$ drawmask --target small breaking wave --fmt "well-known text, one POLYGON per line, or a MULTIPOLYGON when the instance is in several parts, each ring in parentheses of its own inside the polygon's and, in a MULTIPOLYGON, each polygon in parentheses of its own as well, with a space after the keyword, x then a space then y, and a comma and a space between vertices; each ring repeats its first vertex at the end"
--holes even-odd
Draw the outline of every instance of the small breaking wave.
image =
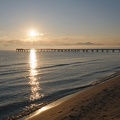
POLYGON ((92 83, 92 85, 96 85, 107 81, 118 76, 120 76, 120 71, 116 72, 114 74, 101 78, 98 80, 92 83))

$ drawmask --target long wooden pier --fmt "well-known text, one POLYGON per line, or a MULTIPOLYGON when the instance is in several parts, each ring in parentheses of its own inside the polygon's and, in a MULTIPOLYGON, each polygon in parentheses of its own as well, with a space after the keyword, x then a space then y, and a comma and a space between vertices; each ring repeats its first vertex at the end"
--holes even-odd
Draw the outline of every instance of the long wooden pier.
MULTIPOLYGON (((35 49, 36 52, 120 52, 120 49, 35 49)), ((32 50, 30 49, 16 49, 17 52, 29 52, 32 50)))

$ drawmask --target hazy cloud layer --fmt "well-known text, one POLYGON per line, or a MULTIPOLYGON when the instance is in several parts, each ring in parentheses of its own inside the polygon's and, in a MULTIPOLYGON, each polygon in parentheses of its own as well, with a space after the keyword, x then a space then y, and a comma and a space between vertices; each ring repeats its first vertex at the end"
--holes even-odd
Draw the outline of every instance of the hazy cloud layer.
POLYGON ((71 37, 65 37, 53 38, 49 38, 45 37, 41 39, 41 38, 34 39, 32 38, 33 39, 26 38, 22 39, 4 40, 0 40, 0 49, 4 49, 6 46, 6 49, 10 49, 23 48, 52 48, 50 47, 54 48, 58 47, 71 48, 90 47, 90 48, 95 47, 101 47, 108 46, 106 47, 115 46, 119 47, 120 45, 119 41, 117 44, 113 44, 107 43, 109 44, 102 43, 102 44, 98 42, 99 40, 95 42, 94 39, 92 42, 91 37, 89 40, 89 38, 85 36, 73 37, 69 36, 71 37))

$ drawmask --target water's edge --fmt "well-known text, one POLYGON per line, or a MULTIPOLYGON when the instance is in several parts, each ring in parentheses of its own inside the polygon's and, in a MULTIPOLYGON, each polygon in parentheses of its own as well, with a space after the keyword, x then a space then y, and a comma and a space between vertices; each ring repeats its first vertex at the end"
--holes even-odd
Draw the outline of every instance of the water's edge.
POLYGON ((23 120, 32 114, 35 114, 33 113, 39 109, 44 108, 42 107, 49 106, 50 105, 51 107, 51 104, 55 102, 56 103, 58 103, 56 105, 70 98, 71 97, 72 97, 77 94, 91 88, 92 87, 96 86, 97 85, 112 79, 116 77, 120 76, 120 71, 118 71, 108 76, 103 77, 97 80, 97 81, 90 84, 86 86, 78 88, 79 90, 79 92, 74 92, 65 96, 61 98, 59 98, 55 100, 51 101, 47 103, 43 102, 43 103, 36 105, 38 106, 34 105, 30 107, 32 108, 27 108, 25 109, 21 112, 15 115, 7 117, 8 118, 2 119, 5 120, 19 120, 17 119, 22 120, 23 120))

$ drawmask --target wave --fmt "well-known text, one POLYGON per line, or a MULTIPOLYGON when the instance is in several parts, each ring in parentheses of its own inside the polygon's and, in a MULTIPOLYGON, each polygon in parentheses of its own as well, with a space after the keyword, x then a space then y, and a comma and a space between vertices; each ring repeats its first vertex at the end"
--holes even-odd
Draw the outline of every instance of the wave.
POLYGON ((49 97, 57 96, 55 97, 58 98, 60 97, 60 98, 65 96, 76 92, 77 91, 82 89, 82 90, 89 87, 94 86, 91 84, 87 84, 89 85, 86 85, 78 87, 67 89, 62 90, 58 91, 55 92, 48 96, 49 97))
POLYGON ((41 103, 37 104, 38 101, 40 102, 40 100, 30 101, 28 100, 23 100, 25 101, 21 101, 7 104, 7 105, 0 106, 0 109, 2 115, 4 115, 0 117, 4 118, 1 120, 16 120, 33 112, 37 110, 38 109, 39 109, 44 105, 46 104, 41 101, 41 103), (10 112, 6 113, 6 110, 10 112), (7 116, 9 117, 6 117, 7 116))
MULTIPOLYGON (((37 67, 36 70, 43 69, 53 68, 57 67, 61 67, 74 65, 78 65, 84 63, 90 63, 94 61, 105 60, 103 59, 98 59, 94 60, 91 60, 83 62, 74 62, 66 64, 58 64, 44 67, 37 67)), ((18 70, 9 70, 1 71, 0 75, 7 75, 19 73, 29 72, 30 69, 25 69, 21 70, 21 71, 17 69, 18 70)), ((5 67, 17 65, 24 65, 29 63, 19 63, 17 64, 13 64, 0 66, 1 67, 5 67)))
POLYGON ((40 102, 40 100, 33 101, 30 101, 32 102, 25 100, 27 101, 18 102, 14 103, 4 106, 0 107, 0 111, 6 112, 5 111, 6 109, 11 111, 12 113, 11 109, 12 111, 11 107, 12 108, 20 107, 25 108, 21 110, 21 112, 14 114, 14 116, 5 118, 5 120, 10 120, 12 118, 17 119, 27 115, 33 112, 42 107, 42 105, 45 105, 42 101, 47 101, 47 103, 51 102, 51 100, 54 101, 63 97, 67 95, 69 95, 77 92, 78 91, 92 87, 98 84, 100 84, 108 80, 116 77, 120 75, 120 71, 116 72, 113 74, 106 77, 100 79, 95 82, 91 83, 92 84, 84 85, 79 87, 68 89, 66 89, 54 92, 54 93, 48 95, 41 99, 41 102, 40 104, 34 104, 35 103, 38 101, 40 102), (31 106, 33 103, 33 106, 32 108, 31 106), (29 105, 30 103, 31 105, 29 105), (51 99, 52 98, 54 99, 51 99), (25 106, 27 107, 24 107, 25 106))
POLYGON ((100 73, 110 72, 116 69, 120 68, 120 66, 116 66, 118 67, 114 67, 103 70, 101 70, 93 72, 90 73, 82 76, 80 77, 85 77, 94 75, 100 73))
POLYGON ((118 71, 116 72, 111 75, 101 78, 96 81, 92 83, 92 85, 96 85, 107 81, 108 80, 109 80, 118 76, 120 76, 120 71, 118 71))
POLYGON ((98 84, 100 84, 106 81, 116 77, 119 76, 120 76, 120 71, 118 71, 116 72, 111 75, 104 77, 101 78, 97 80, 96 81, 89 84, 88 84, 78 87, 67 89, 57 91, 49 95, 48 97, 54 97, 52 96, 61 97, 68 95, 72 93, 76 93, 74 92, 79 91, 90 87, 94 86, 98 84))
POLYGON ((13 103, 6 105, 0 107, 0 111, 4 111, 3 112, 5 115, 5 111, 6 109, 12 113, 12 112, 15 110, 11 108, 23 108, 18 110, 20 111, 15 112, 17 113, 13 115, 6 118, 4 119, 6 120, 10 120, 12 118, 17 119, 29 114, 42 107, 43 104, 44 106, 47 101, 47 104, 50 103, 51 100, 54 101, 57 99, 61 99, 60 98, 70 94, 75 93, 76 90, 78 90, 86 88, 90 86, 91 85, 85 85, 87 86, 82 86, 77 88, 67 89, 59 91, 56 91, 56 92, 44 97, 45 98, 41 98, 41 100, 31 101, 26 100, 26 101, 19 102, 13 103), (39 101, 40 104, 35 104, 39 101), (30 106, 33 105, 33 107, 30 106), (52 98, 54 99, 51 99, 52 98))
POLYGON ((19 73, 29 72, 25 70, 21 71, 16 71, 12 72, 14 71, 10 72, 12 71, 0 73, 1 77, 3 75, 7 75, 19 73))
POLYGON ((53 85, 58 84, 58 85, 63 83, 63 80, 65 84, 73 82, 76 82, 84 79, 84 78, 92 76, 98 74, 105 73, 109 73, 109 72, 117 70, 119 67, 120 69, 120 66, 115 66, 115 67, 104 69, 105 70, 91 71, 92 72, 88 71, 90 72, 86 74, 81 75, 83 74, 79 74, 78 76, 78 73, 75 77, 73 74, 73 77, 69 76, 71 77, 68 76, 61 79, 52 80, 46 81, 41 81, 42 84, 49 84, 53 85))
POLYGON ((97 60, 92 60, 81 62, 74 62, 66 64, 58 64, 50 66, 42 67, 36 69, 45 69, 50 68, 61 67, 66 66, 77 65, 83 63, 89 63, 94 61, 105 60, 103 59, 95 59, 97 60))
POLYGON ((29 64, 27 63, 18 63, 16 64, 12 64, 4 65, 0 65, 0 67, 8 67, 15 66, 29 64))

